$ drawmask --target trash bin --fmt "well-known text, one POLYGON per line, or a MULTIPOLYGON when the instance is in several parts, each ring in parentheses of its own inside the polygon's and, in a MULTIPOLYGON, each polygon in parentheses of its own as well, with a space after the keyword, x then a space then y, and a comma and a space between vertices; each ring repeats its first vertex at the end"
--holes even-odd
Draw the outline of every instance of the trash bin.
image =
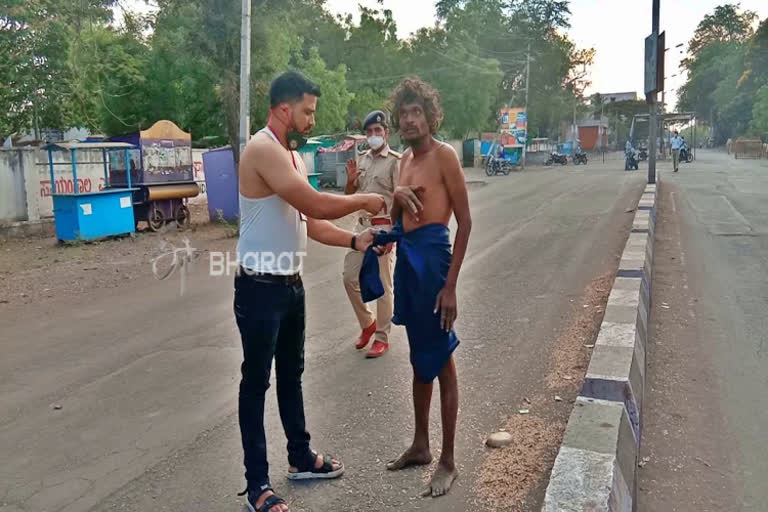
POLYGON ((203 154, 203 159, 208 205, 209 216, 211 221, 217 221, 224 220, 233 222, 239 219, 239 195, 238 176, 235 169, 233 154, 229 146, 209 151, 203 154))

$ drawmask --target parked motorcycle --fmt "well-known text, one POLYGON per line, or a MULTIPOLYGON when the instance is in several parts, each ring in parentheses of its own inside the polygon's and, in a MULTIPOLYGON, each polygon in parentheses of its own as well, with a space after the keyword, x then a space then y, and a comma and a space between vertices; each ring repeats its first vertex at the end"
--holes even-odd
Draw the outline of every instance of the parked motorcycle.
POLYGON ((566 155, 555 152, 551 152, 549 157, 545 163, 546 166, 552 165, 556 163, 563 165, 567 165, 568 160, 566 155))
POLYGON ((573 161, 574 165, 584 164, 586 165, 588 160, 587 153, 580 149, 574 153, 573 157, 573 161))

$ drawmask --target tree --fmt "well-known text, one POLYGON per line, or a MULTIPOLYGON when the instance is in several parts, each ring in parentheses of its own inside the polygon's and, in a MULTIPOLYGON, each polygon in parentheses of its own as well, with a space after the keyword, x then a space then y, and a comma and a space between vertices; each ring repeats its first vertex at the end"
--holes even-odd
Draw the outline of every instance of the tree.
POLYGON ((348 125, 353 126, 360 125, 366 114, 372 110, 384 108, 389 93, 406 72, 407 65, 402 49, 402 43, 397 37, 397 27, 390 10, 372 9, 360 6, 360 23, 353 26, 351 18, 344 19, 344 29, 347 36, 344 43, 343 60, 348 69, 347 78, 350 90, 354 95, 349 111, 348 125))
POLYGON ((103 130, 109 134, 140 130, 143 120, 144 86, 147 49, 136 35, 104 26, 90 26, 71 41, 68 62, 72 71, 68 87, 71 92, 70 105, 70 121, 73 125, 86 127, 94 131, 103 130))
POLYGON ((316 116, 316 125, 315 132, 320 133, 337 133, 343 131, 346 126, 346 116, 352 96, 347 90, 345 81, 346 69, 343 64, 339 64, 335 70, 328 70, 317 49, 314 48, 310 50, 308 59, 299 61, 299 68, 310 77, 319 85, 322 95, 319 101, 316 116))
POLYGON ((753 113, 752 128, 756 133, 765 135, 768 134, 768 85, 764 85, 758 90, 753 109, 753 113))
POLYGON ((69 35, 69 30, 62 14, 60 5, 56 3, 49 5, 43 1, 6 0, 4 12, 0 16, 0 46, 3 50, 0 54, 0 100, 5 107, 0 114, 0 134, 7 134, 28 129, 37 121, 38 127, 63 128, 67 114, 66 102, 68 93, 66 85, 68 69, 66 65, 69 35))
POLYGON ((712 14, 705 15, 689 43, 690 57, 682 62, 688 73, 687 81, 680 90, 678 108, 697 111, 708 119, 716 142, 721 143, 730 137, 750 131, 756 98, 757 91, 768 82, 768 73, 765 69, 768 60, 765 56, 765 49, 768 45, 768 29, 765 21, 756 34, 752 27, 757 15, 750 11, 740 11, 738 5, 717 6, 712 14))
POLYGON ((753 34, 752 24, 758 17, 755 12, 747 10, 739 11, 739 4, 724 4, 716 7, 713 13, 705 15, 697 27, 693 37, 689 43, 688 52, 695 57, 703 48, 714 42, 744 42, 753 34))
MULTIPOLYGON (((574 109, 584 109, 583 90, 589 84, 586 80, 587 70, 594 57, 594 50, 579 50, 562 32, 569 27, 569 2, 553 0, 443 0, 436 3, 438 16, 443 20, 447 31, 471 34, 480 57, 496 59, 503 74, 496 96, 494 110, 503 105, 522 106, 525 101, 526 56, 529 47, 532 60, 528 95, 529 133, 557 137, 561 121, 572 119, 574 109)), ((496 114, 489 116, 495 124, 496 114)))
POLYGON ((421 78, 431 83, 440 92, 442 105, 445 115, 441 131, 453 138, 463 138, 469 133, 484 130, 495 103, 497 90, 503 75, 496 60, 478 57, 478 49, 464 33, 453 34, 441 29, 436 29, 422 29, 409 41, 406 53, 409 69, 422 70, 417 73, 421 78))
MULTIPOLYGON (((47 0, 7 0, 7 13, 0 18, 0 36, 5 50, 0 57, 0 98, 10 106, 0 122, 0 130, 4 133, 28 129, 32 125, 42 128, 61 129, 79 125, 98 130, 120 117, 110 109, 118 104, 129 105, 140 98, 139 90, 143 79, 142 57, 146 50, 141 41, 140 30, 129 21, 121 30, 108 26, 114 0, 86 0, 70 3, 47 0)), ((136 125, 131 113, 123 111, 130 127, 136 125)))
POLYGON ((145 101, 139 104, 144 109, 142 126, 146 127, 161 119, 171 120, 184 130, 191 132, 193 139, 226 133, 222 99, 217 89, 219 78, 216 67, 211 59, 200 59, 188 46, 198 28, 194 25, 197 15, 197 7, 192 3, 171 5, 159 11, 153 21, 153 33, 149 42, 150 49, 145 70, 145 101))

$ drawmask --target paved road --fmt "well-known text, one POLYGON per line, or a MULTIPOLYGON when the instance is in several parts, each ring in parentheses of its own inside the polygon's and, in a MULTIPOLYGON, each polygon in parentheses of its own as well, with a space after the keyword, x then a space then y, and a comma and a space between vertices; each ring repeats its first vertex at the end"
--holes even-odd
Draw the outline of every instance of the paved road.
MULTIPOLYGON (((347 476, 336 482, 292 486, 281 476, 288 468, 273 392, 267 406, 269 448, 273 483, 299 511, 342 510, 461 510, 474 499, 476 470, 486 457, 482 440, 528 397, 551 394, 542 380, 552 366, 557 335, 569 322, 591 280, 614 271, 633 215, 625 211, 635 204, 642 190, 643 173, 624 173, 616 168, 595 164, 579 168, 538 169, 488 179, 488 184, 470 190, 474 224, 469 254, 460 281, 460 318, 457 328, 462 344, 456 353, 462 391, 457 453, 462 476, 451 495, 440 500, 414 498, 421 488, 422 470, 387 474, 382 464, 409 444, 412 433, 410 376, 404 332, 396 327, 389 356, 369 362, 351 348, 357 330, 340 281, 343 251, 312 245, 305 280, 308 292, 307 368, 304 383, 308 420, 317 449, 341 456, 348 467, 347 476)), ((236 495, 243 483, 236 405, 240 348, 232 313, 231 279, 209 277, 200 266, 188 280, 185 298, 178 297, 178 284, 145 279, 132 282, 120 291, 95 290, 80 297, 59 297, 41 306, 6 310, 0 314, 0 454, 0 511, 211 511, 240 510, 236 495)), ((541 417, 565 423, 571 405, 550 400, 530 407, 541 417)), ((439 451, 439 407, 433 407, 433 447, 439 451)), ((530 509, 543 498, 541 483, 530 493, 530 509)))
POLYGON ((648 384, 642 456, 650 458, 640 474, 640 511, 765 511, 768 501, 768 445, 765 438, 768 418, 768 161, 736 161, 721 152, 699 151, 697 163, 682 166, 677 175, 662 166, 660 211, 654 260, 654 301, 649 329, 648 384))

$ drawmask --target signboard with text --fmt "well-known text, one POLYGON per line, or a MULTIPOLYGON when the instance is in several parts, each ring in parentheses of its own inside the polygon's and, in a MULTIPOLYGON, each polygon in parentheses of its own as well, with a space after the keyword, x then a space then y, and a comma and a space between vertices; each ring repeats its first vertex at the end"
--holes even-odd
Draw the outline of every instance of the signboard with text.
POLYGON ((526 142, 527 132, 527 113, 525 108, 504 108, 500 110, 500 133, 507 136, 503 138, 508 142, 504 146, 515 147, 524 147, 526 142))

